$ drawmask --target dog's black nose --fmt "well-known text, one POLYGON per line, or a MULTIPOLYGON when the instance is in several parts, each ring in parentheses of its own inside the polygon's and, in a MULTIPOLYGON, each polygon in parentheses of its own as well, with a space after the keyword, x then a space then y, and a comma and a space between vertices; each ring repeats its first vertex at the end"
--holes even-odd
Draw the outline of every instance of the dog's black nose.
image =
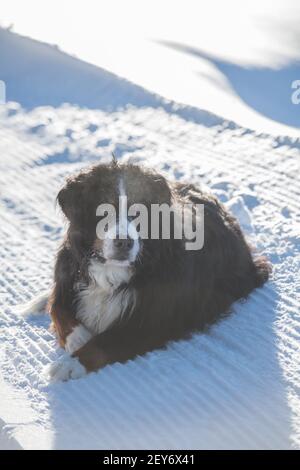
POLYGON ((122 239, 118 238, 114 240, 114 247, 118 249, 119 250, 129 251, 132 247, 134 242, 133 239, 129 238, 122 239))

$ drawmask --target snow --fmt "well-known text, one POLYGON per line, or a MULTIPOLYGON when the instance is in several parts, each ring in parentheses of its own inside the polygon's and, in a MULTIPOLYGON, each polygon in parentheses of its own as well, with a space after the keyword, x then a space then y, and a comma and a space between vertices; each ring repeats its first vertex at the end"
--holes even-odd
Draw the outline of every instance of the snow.
MULTIPOLYGON (((298 136, 300 124, 299 106, 292 103, 292 83, 300 77, 300 57, 299 40, 300 4, 298 0, 254 0, 250 2, 210 0, 170 0, 145 2, 138 0, 103 0, 79 0, 70 5, 69 0, 28 0, 24 3, 17 0, 2 1, 0 24, 13 26, 16 32, 50 43, 94 65, 102 67, 151 91, 174 101, 209 111, 246 127, 269 133, 298 136)), ((59 76, 54 75, 54 85, 59 76)), ((21 75, 20 81, 27 78, 21 75)), ((46 98, 40 93, 40 99, 46 98)))
POLYGON ((0 337, 1 341, 0 412, 0 447, 11 447, 55 449, 88 448, 104 449, 249 448, 300 448, 300 350, 299 279, 300 257, 299 165, 300 141, 290 136, 278 136, 259 133, 202 110, 169 101, 96 67, 71 57, 47 45, 0 29, 0 76, 8 85, 8 98, 16 100, 0 106, 0 337), (156 351, 123 365, 115 364, 88 376, 62 383, 50 383, 44 372, 50 364, 63 355, 48 328, 50 320, 44 315, 23 319, 17 307, 50 287, 55 253, 63 235, 63 220, 54 203, 57 192, 65 177, 90 163, 110 160, 112 151, 122 161, 132 160, 156 168, 171 179, 186 180, 209 187, 236 214, 250 239, 273 262, 273 277, 265 287, 253 293, 247 301, 234 305, 232 314, 213 327, 207 334, 195 334, 191 340, 171 343, 165 351, 156 351))

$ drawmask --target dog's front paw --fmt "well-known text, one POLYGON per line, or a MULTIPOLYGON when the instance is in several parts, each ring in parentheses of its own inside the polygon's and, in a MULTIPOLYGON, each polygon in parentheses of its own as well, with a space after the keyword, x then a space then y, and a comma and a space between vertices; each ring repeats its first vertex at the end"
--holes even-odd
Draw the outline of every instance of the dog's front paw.
POLYGON ((64 355, 59 359, 52 364, 47 368, 46 373, 50 381, 53 382, 66 381, 70 379, 77 379, 84 376, 87 372, 84 366, 80 363, 78 359, 68 355, 64 355))

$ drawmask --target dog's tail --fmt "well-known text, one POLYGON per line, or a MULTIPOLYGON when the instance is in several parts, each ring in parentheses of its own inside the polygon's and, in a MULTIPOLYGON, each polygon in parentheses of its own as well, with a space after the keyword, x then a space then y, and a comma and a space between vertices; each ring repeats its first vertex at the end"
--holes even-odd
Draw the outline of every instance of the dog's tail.
POLYGON ((50 295, 50 291, 45 291, 40 294, 27 303, 19 306, 17 308, 17 312, 22 316, 25 318, 31 315, 38 315, 44 313, 46 313, 46 309, 50 295))

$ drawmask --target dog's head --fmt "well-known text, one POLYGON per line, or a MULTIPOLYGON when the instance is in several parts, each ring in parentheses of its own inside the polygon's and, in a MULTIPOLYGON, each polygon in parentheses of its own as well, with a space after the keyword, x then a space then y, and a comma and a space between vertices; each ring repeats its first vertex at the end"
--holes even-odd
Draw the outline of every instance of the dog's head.
POLYGON ((101 262, 108 265, 112 264, 125 266, 134 264, 141 254, 144 243, 137 231, 137 227, 128 213, 127 209, 141 204, 148 209, 150 214, 150 205, 155 204, 171 204, 171 192, 165 179, 160 175, 135 165, 123 165, 113 162, 109 164, 99 164, 68 179, 65 185, 60 191, 57 198, 61 208, 70 223, 68 233, 70 242, 79 252, 89 253, 101 262))

